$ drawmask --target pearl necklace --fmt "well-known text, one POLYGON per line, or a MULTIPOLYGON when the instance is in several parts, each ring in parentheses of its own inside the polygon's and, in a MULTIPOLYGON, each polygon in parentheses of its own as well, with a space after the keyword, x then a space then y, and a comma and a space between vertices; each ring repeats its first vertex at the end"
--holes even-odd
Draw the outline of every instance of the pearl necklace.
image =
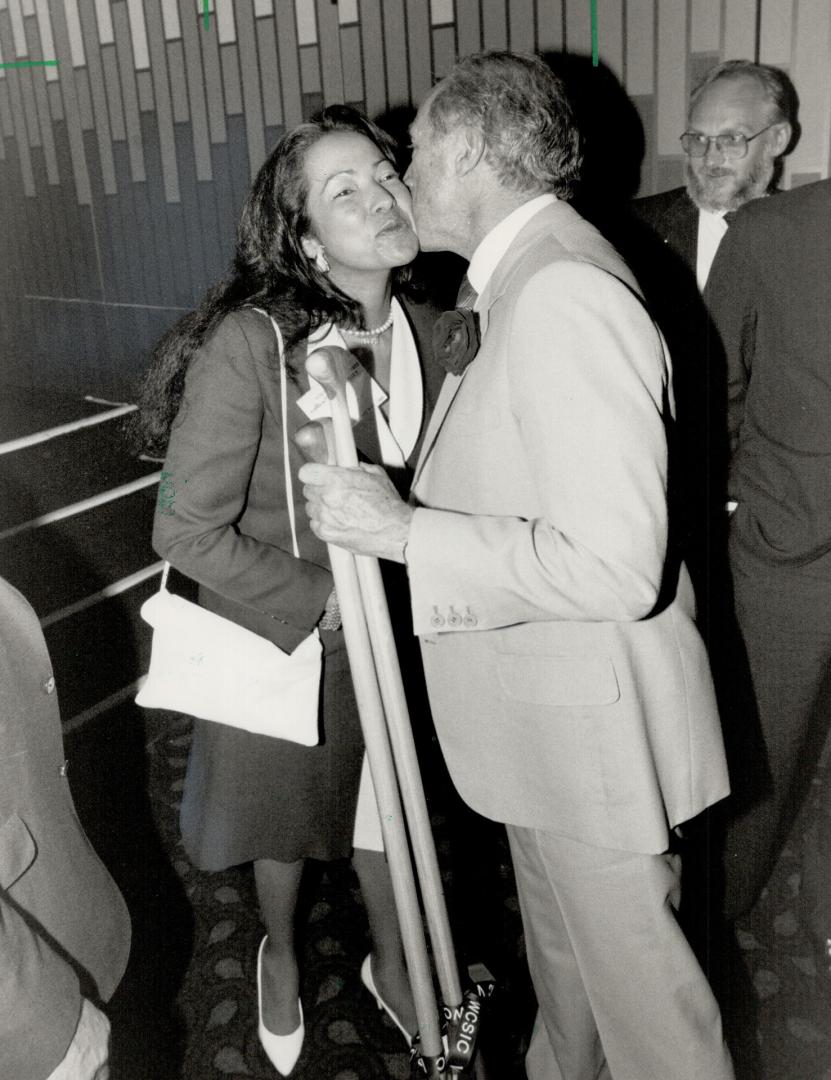
POLYGON ((347 328, 342 328, 341 332, 373 345, 378 343, 381 336, 393 325, 394 317, 392 309, 387 319, 377 327, 365 330, 359 330, 347 328))

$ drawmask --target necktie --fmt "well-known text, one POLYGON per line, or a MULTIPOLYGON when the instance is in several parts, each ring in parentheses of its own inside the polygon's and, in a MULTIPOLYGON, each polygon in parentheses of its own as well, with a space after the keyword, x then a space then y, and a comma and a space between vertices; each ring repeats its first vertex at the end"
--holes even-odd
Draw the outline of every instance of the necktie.
POLYGON ((466 273, 460 283, 455 306, 460 309, 472 309, 479 295, 470 282, 466 273))
POLYGON ((723 216, 723 220, 728 228, 735 219, 738 211, 727 211, 723 216))

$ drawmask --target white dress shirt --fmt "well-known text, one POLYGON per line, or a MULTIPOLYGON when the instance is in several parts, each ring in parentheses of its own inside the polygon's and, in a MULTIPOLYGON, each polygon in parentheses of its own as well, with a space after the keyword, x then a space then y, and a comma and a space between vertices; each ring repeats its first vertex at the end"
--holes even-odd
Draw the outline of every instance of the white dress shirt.
POLYGON ((703 292, 713 262, 720 243, 727 230, 728 226, 724 218, 725 211, 713 212, 699 208, 697 246, 696 276, 699 290, 703 292))
MULTIPOLYGON (((471 285, 480 296, 498 264, 516 237, 527 223, 544 207, 556 201, 556 197, 551 192, 532 198, 512 212, 495 226, 490 231, 482 240, 473 253, 467 271, 467 276, 471 285)), ((478 298, 473 310, 478 310, 478 298)))

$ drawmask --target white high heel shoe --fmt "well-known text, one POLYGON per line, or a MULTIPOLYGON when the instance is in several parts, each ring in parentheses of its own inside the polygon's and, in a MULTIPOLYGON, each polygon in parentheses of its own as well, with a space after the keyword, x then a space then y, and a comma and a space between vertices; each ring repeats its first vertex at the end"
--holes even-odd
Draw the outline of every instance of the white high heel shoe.
POLYGON ((412 1037, 403 1025, 397 1015, 383 1000, 378 992, 373 979, 371 969, 371 954, 368 954, 363 961, 360 972, 360 976, 364 985, 373 996, 379 1010, 385 1011, 390 1018, 396 1025, 406 1040, 409 1047, 412 1043, 412 1037))
POLYGON ((272 1064, 281 1075, 288 1076, 292 1071, 300 1055, 305 1035, 304 1016, 301 1002, 298 998, 298 1006, 300 1014, 300 1024, 295 1031, 283 1037, 272 1033, 265 1026, 262 1015, 262 977, 261 970, 263 949, 267 940, 267 934, 261 941, 258 952, 257 963, 258 1017, 258 1036, 264 1051, 272 1064))

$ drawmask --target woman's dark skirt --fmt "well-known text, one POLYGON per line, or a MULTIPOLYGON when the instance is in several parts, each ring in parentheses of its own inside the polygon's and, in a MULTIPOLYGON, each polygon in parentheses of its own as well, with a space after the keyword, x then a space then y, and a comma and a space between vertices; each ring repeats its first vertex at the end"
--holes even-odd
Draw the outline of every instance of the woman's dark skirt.
POLYGON ((288 862, 307 857, 326 860, 350 856, 364 745, 342 632, 321 632, 324 647, 320 744, 310 748, 196 718, 181 810, 181 828, 184 847, 193 863, 202 870, 213 871, 260 858, 288 862))

